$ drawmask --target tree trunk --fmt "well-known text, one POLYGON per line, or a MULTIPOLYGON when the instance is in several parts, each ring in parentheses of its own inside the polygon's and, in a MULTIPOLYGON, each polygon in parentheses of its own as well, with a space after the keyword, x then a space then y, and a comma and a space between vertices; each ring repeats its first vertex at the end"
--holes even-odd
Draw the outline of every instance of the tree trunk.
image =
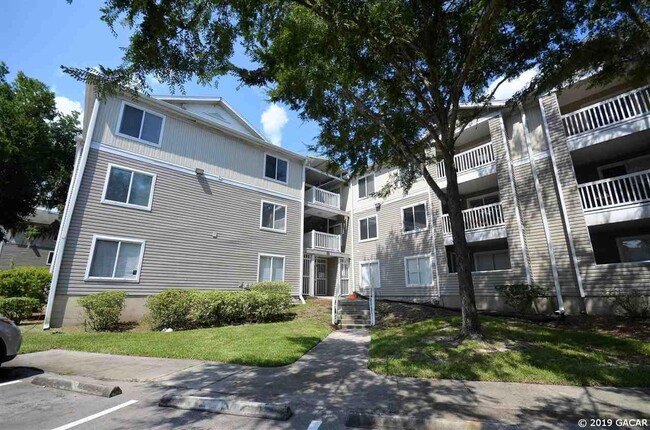
POLYGON ((452 164, 452 156, 445 157, 447 184, 447 202, 449 218, 456 256, 456 263, 457 275, 459 283, 459 292, 461 304, 462 318, 461 338, 483 338, 483 333, 476 306, 473 282, 471 271, 470 254, 465 235, 465 228, 462 213, 462 207, 460 195, 458 187, 457 175, 452 164))

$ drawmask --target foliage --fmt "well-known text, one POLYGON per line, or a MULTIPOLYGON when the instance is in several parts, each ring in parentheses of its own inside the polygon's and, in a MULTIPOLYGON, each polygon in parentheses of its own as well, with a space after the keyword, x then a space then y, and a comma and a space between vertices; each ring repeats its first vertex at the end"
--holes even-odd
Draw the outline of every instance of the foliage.
POLYGON ((108 291, 94 294, 80 298, 78 302, 85 312, 85 319, 84 324, 91 329, 95 331, 108 331, 116 329, 119 323, 121 314, 124 307, 127 294, 121 291, 108 291))
MULTIPOLYGON (((56 112, 54 93, 49 90, 46 85, 19 72, 12 83, 6 80, 9 71, 5 64, 0 61, 0 223, 6 231, 14 231, 23 227, 28 216, 32 214, 37 206, 60 207, 64 204, 73 166, 75 149, 75 137, 80 131, 78 121, 79 114, 63 115, 56 112)), ((0 228, 0 241, 5 234, 0 228)))
POLYGON ((287 282, 275 281, 263 281, 252 284, 249 289, 253 291, 273 291, 286 293, 290 293, 292 289, 291 285, 287 282))
POLYGON ((0 297, 28 297, 36 299, 41 306, 45 305, 51 280, 51 275, 47 267, 37 267, 23 266, 5 270, 0 270, 0 297))
POLYGON ((23 321, 29 319, 35 311, 39 310, 40 305, 38 300, 30 297, 12 297, 4 298, 0 297, 0 313, 14 322, 14 323, 19 324, 23 321))
POLYGON ((165 328, 182 329, 251 323, 271 322, 280 320, 286 316, 291 305, 291 296, 288 291, 272 291, 257 289, 249 291, 208 291, 186 290, 166 290, 148 299, 148 306, 151 314, 153 327, 157 329, 165 328))
POLYGON ((520 314, 526 314, 531 310, 531 306, 534 304, 534 300, 545 295, 546 289, 538 285, 532 284, 507 284, 494 286, 496 290, 505 296, 506 304, 520 314))
POLYGON ((642 294, 639 290, 632 288, 625 292, 608 292, 608 296, 616 309, 624 315, 631 318, 641 318, 650 317, 650 298, 646 295, 642 294))

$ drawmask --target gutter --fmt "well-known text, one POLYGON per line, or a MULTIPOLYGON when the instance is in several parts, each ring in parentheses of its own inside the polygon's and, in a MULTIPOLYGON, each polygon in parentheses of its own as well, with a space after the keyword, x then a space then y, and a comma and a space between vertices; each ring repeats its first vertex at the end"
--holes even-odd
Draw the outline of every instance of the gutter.
POLYGON ((63 254, 72 216, 77 199, 83 175, 87 161, 90 149, 90 145, 94 132, 99 106, 99 100, 95 97, 92 113, 83 148, 80 156, 75 164, 70 186, 55 248, 53 262, 51 269, 52 278, 47 303, 43 328, 46 330, 50 328, 50 323, 56 292, 63 254))
POLYGON ((305 193, 305 184, 306 176, 305 169, 309 160, 305 158, 303 162, 302 177, 301 204, 300 215, 301 213, 300 228, 300 266, 299 272, 300 276, 299 281, 299 298, 302 304, 306 304, 302 292, 303 288, 304 276, 304 225, 305 193))

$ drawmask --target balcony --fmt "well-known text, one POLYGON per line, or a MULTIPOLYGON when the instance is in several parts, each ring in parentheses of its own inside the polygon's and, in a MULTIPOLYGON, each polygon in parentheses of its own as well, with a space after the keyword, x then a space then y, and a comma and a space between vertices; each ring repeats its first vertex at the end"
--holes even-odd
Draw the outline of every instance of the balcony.
POLYGON ((606 179, 585 183, 578 185, 582 206, 586 219, 587 225, 594 225, 632 220, 650 217, 650 169, 643 171, 606 179))
MULTIPOLYGON (((501 203, 494 203, 487 205, 478 207, 462 211, 466 235, 467 240, 471 242, 476 241, 487 240, 507 237, 504 218, 501 203)), ((451 236, 451 225, 448 214, 442 215, 443 233, 446 246, 454 242, 451 236)))
POLYGON ((317 216, 322 218, 333 219, 346 214, 346 212, 341 209, 341 198, 340 194, 332 192, 314 186, 305 192, 305 214, 309 216, 317 216))
POLYGON ((636 89, 602 101, 562 116, 563 123, 570 150, 574 150, 650 128, 650 86, 636 89))
POLYGON ((304 234, 304 246, 306 249, 335 252, 341 253, 341 236, 313 230, 312 231, 304 234))
MULTIPOLYGON (((492 143, 490 142, 461 153, 454 156, 454 161, 456 168, 459 182, 467 181, 491 174, 496 173, 496 166, 492 143)), ((438 182, 441 187, 446 187, 446 167, 443 161, 436 164, 438 182)))

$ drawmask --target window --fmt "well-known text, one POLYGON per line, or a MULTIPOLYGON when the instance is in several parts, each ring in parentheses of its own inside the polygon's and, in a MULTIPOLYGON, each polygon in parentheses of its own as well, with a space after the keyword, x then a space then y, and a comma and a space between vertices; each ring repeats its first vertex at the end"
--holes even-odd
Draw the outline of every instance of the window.
POLYGON ((374 181, 374 173, 361 178, 359 178, 358 182, 359 194, 359 198, 364 198, 375 192, 374 181))
POLYGON ((365 218, 359 220, 360 241, 372 240, 377 238, 377 215, 365 218))
POLYGON ((499 250, 497 251, 474 252, 475 271, 484 271, 505 270, 510 268, 509 250, 499 250))
POLYGON ((372 286, 375 288, 380 288, 380 280, 379 261, 369 261, 360 263, 361 287, 362 288, 366 289, 372 286))
POLYGON ((138 281, 145 243, 144 241, 133 239, 120 239, 116 238, 95 236, 92 244, 89 261, 86 274, 86 279, 117 280, 138 281))
POLYGON ((164 123, 164 118, 163 116, 123 103, 119 128, 119 134, 134 138, 145 143, 152 144, 159 147, 164 123))
POLYGON ((403 233, 415 232, 427 229, 427 222, 426 207, 425 203, 421 203, 413 206, 407 207, 402 208, 403 233))
POLYGON ((54 251, 49 251, 47 257, 46 261, 46 265, 52 265, 54 256, 54 251))
POLYGON ((429 255, 422 256, 406 257, 405 260, 406 286, 429 286, 433 285, 431 258, 429 255))
POLYGON ((268 154, 265 154, 265 177, 275 180, 280 182, 287 183, 288 171, 288 163, 287 161, 268 154))
POLYGON ((643 236, 637 236, 633 237, 617 238, 617 244, 621 261, 622 262, 629 262, 650 261, 650 235, 643 236))
POLYGON ((152 201, 155 179, 155 175, 122 167, 109 164, 109 166, 102 202, 143 209, 150 210, 152 201))
POLYGON ((474 208, 491 204, 498 203, 500 200, 498 192, 494 192, 496 193, 492 193, 470 198, 468 198, 467 203, 468 208, 474 208))
POLYGON ((286 206, 269 202, 262 201, 261 216, 261 228, 275 231, 286 232, 286 206))
POLYGON ((258 281, 284 281, 284 271, 285 257, 283 256, 259 254, 258 281))

